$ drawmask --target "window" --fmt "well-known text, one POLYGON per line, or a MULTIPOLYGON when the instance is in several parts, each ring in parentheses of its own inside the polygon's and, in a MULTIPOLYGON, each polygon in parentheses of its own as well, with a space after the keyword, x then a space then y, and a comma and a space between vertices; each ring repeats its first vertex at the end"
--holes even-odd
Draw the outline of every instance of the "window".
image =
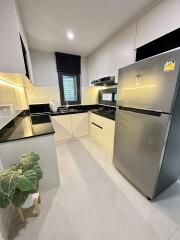
POLYGON ((70 105, 79 104, 81 103, 80 94, 80 75, 78 74, 72 74, 60 73, 59 71, 59 85, 60 89, 61 103, 62 105, 66 105, 67 103, 70 105))

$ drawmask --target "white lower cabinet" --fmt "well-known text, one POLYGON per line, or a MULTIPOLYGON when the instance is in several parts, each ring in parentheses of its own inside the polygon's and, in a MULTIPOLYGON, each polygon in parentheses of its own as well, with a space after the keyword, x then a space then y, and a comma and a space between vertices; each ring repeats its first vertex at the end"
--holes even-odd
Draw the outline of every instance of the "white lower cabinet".
POLYGON ((91 113, 90 120, 90 127, 91 137, 103 145, 112 153, 113 153, 114 141, 115 122, 115 121, 106 118, 98 115, 96 114, 91 113))
POLYGON ((55 140, 58 141, 67 141, 73 138, 83 137, 84 136, 88 135, 88 113, 79 113, 75 114, 71 114, 54 116, 51 117, 53 126, 55 131, 55 140))
POLYGON ((99 142, 101 142, 102 138, 102 128, 98 125, 97 125, 93 122, 91 122, 91 136, 96 140, 99 142))
POLYGON ((114 139, 115 125, 115 121, 103 117, 103 125, 102 138, 102 142, 106 148, 108 148, 113 154, 114 143, 114 139))
POLYGON ((88 123, 88 113, 80 113, 78 114, 73 114, 72 117, 72 133, 73 137, 78 138, 78 137, 82 137, 88 135, 88 126, 89 128, 88 123))
POLYGON ((115 121, 106 118, 92 113, 90 115, 90 122, 89 119, 89 113, 79 113, 75 114, 71 114, 54 116, 51 117, 53 126, 55 131, 55 140, 58 141, 66 141, 70 140, 74 138, 80 138, 78 137, 88 136, 89 132, 89 122, 90 124, 90 134, 92 138, 100 143, 104 146, 111 152, 113 152, 114 143, 114 139, 115 121))
POLYGON ((55 131, 55 140, 58 141, 64 141, 72 138, 72 134, 71 119, 71 115, 57 115, 59 116, 55 116, 51 117, 53 126, 55 131))

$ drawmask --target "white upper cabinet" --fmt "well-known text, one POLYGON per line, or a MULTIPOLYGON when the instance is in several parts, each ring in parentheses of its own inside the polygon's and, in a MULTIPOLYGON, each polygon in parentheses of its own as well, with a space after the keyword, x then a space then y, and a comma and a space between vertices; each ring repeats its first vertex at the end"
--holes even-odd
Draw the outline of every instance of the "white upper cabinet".
POLYGON ((137 31, 136 48, 137 48, 162 36, 180 27, 180 16, 179 12, 180 6, 180 0, 174 0, 168 1, 170 0, 164 0, 149 12, 137 22, 137 31))
POLYGON ((134 62, 135 60, 135 43, 136 29, 136 25, 134 24, 135 25, 131 26, 126 30, 120 34, 114 39, 107 44, 88 58, 88 71, 89 81, 90 81, 104 77, 111 76, 115 76, 117 82, 118 70, 118 69, 122 67, 130 64, 134 62))
POLYGON ((91 85, 91 81, 95 80, 95 59, 94 55, 92 55, 88 57, 87 66, 87 71, 89 83, 89 85, 91 85))
POLYGON ((115 53, 114 49, 115 49, 114 43, 113 45, 111 41, 110 43, 101 49, 97 52, 96 52, 94 56, 95 60, 95 70, 94 75, 95 73, 95 79, 97 79, 113 75, 115 74, 115 53))
POLYGON ((131 26, 128 29, 123 32, 114 40, 115 48, 115 58, 116 70, 115 74, 116 80, 117 82, 118 76, 118 69, 126 66, 135 62, 135 48, 136 30, 136 26, 135 24, 131 26))
POLYGON ((104 52, 101 48, 95 55, 95 71, 94 69, 95 73, 94 73, 95 75, 95 79, 98 79, 104 77, 104 52))
MULTIPOLYGON (((26 53, 27 61, 30 62, 30 57, 26 39, 22 27, 18 13, 16 5, 14 0, 2 0, 1 3, 0 10, 0 14, 1 18, 0 25, 1 34, 0 39, 0 51, 1 55, 0 62, 0 72, 26 74, 25 64, 24 61, 22 48, 20 39, 20 35, 21 35, 25 48, 26 53)), ((28 62, 29 74, 32 75, 31 66, 28 62)))
POLYGON ((114 76, 116 71, 116 62, 115 53, 116 55, 115 48, 116 46, 112 40, 111 42, 107 44, 105 48, 103 49, 104 55, 103 59, 104 65, 103 77, 112 76, 114 76))

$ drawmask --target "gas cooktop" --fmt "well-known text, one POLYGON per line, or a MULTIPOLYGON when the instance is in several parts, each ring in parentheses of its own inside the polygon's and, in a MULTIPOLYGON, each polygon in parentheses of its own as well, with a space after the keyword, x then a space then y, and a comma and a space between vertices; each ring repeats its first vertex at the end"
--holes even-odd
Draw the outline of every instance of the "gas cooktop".
POLYGON ((112 107, 100 107, 97 109, 92 110, 93 113, 106 117, 110 119, 115 120, 115 118, 116 108, 112 107))

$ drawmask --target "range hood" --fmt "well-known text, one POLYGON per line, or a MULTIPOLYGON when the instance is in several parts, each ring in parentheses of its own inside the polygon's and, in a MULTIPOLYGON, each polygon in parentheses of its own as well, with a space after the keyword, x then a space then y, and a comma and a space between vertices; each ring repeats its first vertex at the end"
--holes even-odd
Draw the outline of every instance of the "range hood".
POLYGON ((117 85, 117 83, 115 83, 115 76, 109 76, 107 77, 102 78, 92 81, 91 80, 91 84, 97 86, 104 86, 117 85))

